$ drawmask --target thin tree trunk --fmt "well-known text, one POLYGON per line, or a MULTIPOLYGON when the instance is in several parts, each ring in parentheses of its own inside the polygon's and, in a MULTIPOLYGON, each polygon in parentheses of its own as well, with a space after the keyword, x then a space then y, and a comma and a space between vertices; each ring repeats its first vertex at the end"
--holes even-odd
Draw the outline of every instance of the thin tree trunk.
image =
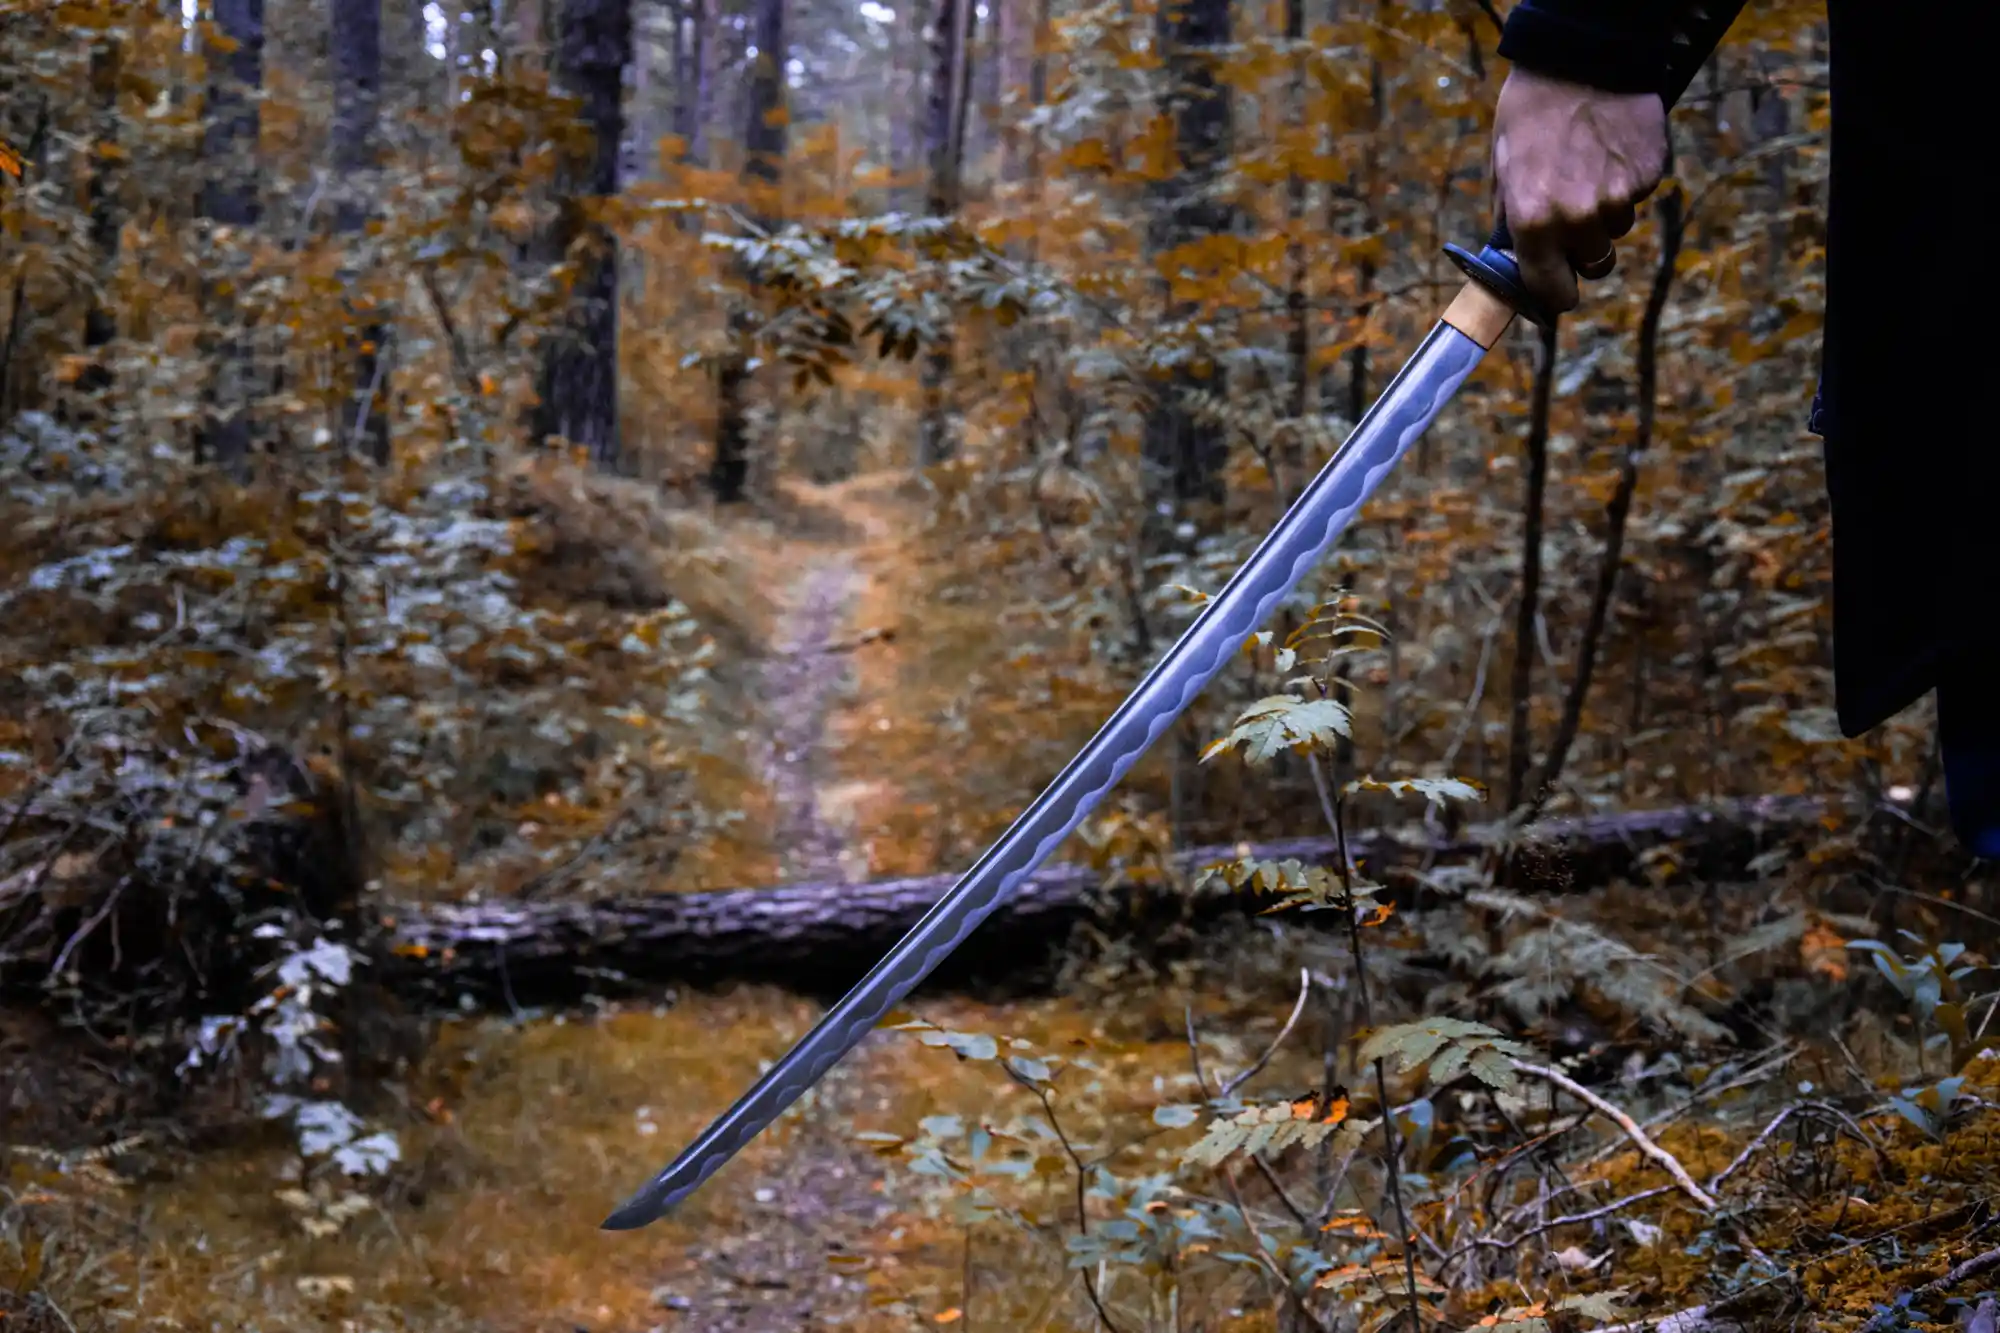
POLYGON ((1039 6, 1040 0, 997 0, 995 78, 997 89, 995 115, 1001 151, 1001 179, 1010 184, 1022 182, 1027 166, 1019 115, 1010 108, 1010 101, 1019 96, 1032 96, 1028 89, 1033 79, 1032 67, 1038 58, 1039 24, 1029 18, 1031 4, 1039 6))
MULTIPOLYGON (((1368 409, 1371 387, 1371 360, 1366 338, 1367 323, 1372 314, 1376 265, 1372 257, 1362 257, 1357 268, 1356 340, 1347 357, 1346 409, 1349 425, 1357 424, 1368 409)), ((1369 137, 1361 185, 1361 224, 1364 237, 1375 233, 1379 223, 1371 201, 1377 198, 1381 140, 1385 114, 1386 93, 1380 60, 1370 57, 1369 137)), ((1344 706, 1352 706, 1352 657, 1342 659, 1335 671, 1336 698, 1344 706)), ((1336 763, 1344 772, 1353 770, 1355 744, 1351 735, 1341 735, 1336 742, 1336 763)), ((1329 190, 1327 202, 1330 227, 1339 232, 1337 195, 1329 190)), ((1340 536, 1336 550, 1349 550, 1359 534, 1351 527, 1340 536)), ((1335 0, 1333 17, 1338 18, 1340 0, 1335 0)))
POLYGON ((599 466, 615 469, 621 462, 617 408, 618 246, 607 228, 584 221, 586 197, 608 198, 617 194, 624 121, 622 102, 623 71, 632 54, 629 0, 564 0, 558 16, 552 66, 558 88, 581 102, 582 118, 592 132, 589 151, 564 161, 560 212, 551 249, 579 263, 564 328, 552 334, 543 354, 531 432, 538 441, 560 438, 585 449, 599 466))
POLYGON ((1522 566, 1515 632, 1506 807, 1511 810, 1520 806, 1531 762, 1533 679, 1543 562, 1545 500, 1552 391, 1558 338, 1555 326, 1541 331, 1528 432, 1524 445, 1527 467, 1523 514, 1522 566))
MULTIPOLYGON (((254 227, 261 217, 257 149, 265 28, 264 0, 212 0, 211 13, 216 32, 234 45, 228 52, 212 47, 207 51, 208 81, 203 147, 206 175, 201 197, 201 213, 215 228, 233 231, 254 227)), ((241 289, 239 281, 211 284, 205 300, 210 327, 219 329, 211 348, 214 374, 207 390, 209 410, 202 430, 199 453, 203 458, 241 476, 247 467, 251 441, 251 409, 255 376, 251 340, 239 325, 242 315, 230 293, 241 289)), ((241 268, 232 257, 230 267, 241 268)))
MULTIPOLYGON (((97 258, 98 280, 84 318, 84 347, 98 354, 118 336, 117 308, 111 298, 118 272, 123 215, 118 200, 121 157, 118 105, 124 51, 117 37, 105 34, 91 50, 90 73, 92 99, 98 118, 89 176, 88 214, 91 244, 97 258)), ((96 392, 110 385, 111 371, 103 355, 96 355, 77 383, 84 392, 96 392)))
MULTIPOLYGON (((1303 424, 1309 410, 1312 344, 1309 258, 1303 232, 1308 202, 1308 182, 1295 166, 1287 175, 1287 212, 1290 279, 1287 294, 1288 320, 1288 356, 1292 369, 1288 414, 1296 424, 1283 447, 1271 455, 1280 465, 1273 479, 1278 507, 1281 511, 1289 505, 1288 473, 1304 467, 1303 424)), ((1294 53, 1289 98, 1292 129, 1302 131, 1308 122, 1308 75, 1306 55, 1294 53)), ((1285 0, 1285 39, 1293 44, 1303 42, 1305 34, 1305 0, 1285 0)))
MULTIPOLYGON (((1048 48, 1053 28, 1053 0, 1036 0, 1037 7, 1029 74, 1029 99, 1032 108, 1039 109, 1046 103, 1048 95, 1048 48)), ((1041 135, 1034 132, 1028 147, 1028 167, 1029 179, 1038 202, 1042 171, 1041 135)))
POLYGON ((917 0, 903 0, 897 7, 896 32, 892 39, 891 84, 894 94, 889 111, 889 166, 893 184, 890 193, 892 206, 904 196, 902 179, 916 153, 917 119, 901 110, 920 99, 923 80, 923 23, 917 0))
POLYGON ((1539 809, 1560 777, 1578 732, 1622 566, 1623 545, 1642 460, 1653 439, 1656 418, 1659 328, 1675 275, 1675 265, 1683 237, 1685 199, 1678 186, 1660 194, 1654 207, 1659 223, 1662 248, 1637 339, 1638 417, 1636 435, 1622 458, 1618 485, 1607 507, 1607 540, 1579 653, 1577 670, 1551 748, 1527 796, 1532 808, 1539 809))
MULTIPOLYGON (((364 233, 374 192, 381 93, 381 0, 330 0, 329 37, 333 67, 332 165, 335 177, 334 231, 352 242, 364 233)), ((356 296, 346 380, 349 410, 342 414, 341 429, 351 443, 378 464, 387 464, 391 452, 386 404, 390 390, 386 375, 386 322, 365 296, 356 296)), ((351 250, 342 263, 351 291, 358 291, 359 262, 351 250)))
MULTIPOLYGON (((744 175, 761 198, 753 206, 761 226, 775 226, 779 189, 788 137, 785 116, 785 66, 788 50, 785 32, 785 0, 758 0, 755 42, 757 53, 749 83, 744 175)), ((717 368, 717 434, 710 484, 718 503, 739 503, 748 498, 753 454, 747 401, 755 318, 748 304, 755 296, 753 275, 744 276, 751 289, 729 315, 734 346, 717 368)))
MULTIPOLYGON (((933 61, 926 130, 926 147, 930 170, 926 205, 929 216, 941 218, 955 217, 961 203, 963 155, 970 79, 968 66, 973 18, 973 0, 939 0, 933 33, 933 61)), ((956 452, 950 420, 949 384, 953 366, 952 328, 946 328, 926 353, 921 372, 923 410, 919 432, 918 466, 927 467, 943 462, 956 452)))
MULTIPOLYGON (((1762 278, 1767 295, 1774 292, 1787 247, 1788 225, 1782 215, 1787 202, 1789 153, 1779 152, 1771 155, 1765 163, 1764 202, 1768 217, 1762 278)), ((1760 144, 1785 136, 1790 128, 1790 110, 1784 89, 1768 81, 1765 86, 1750 91, 1753 135, 1760 144)), ((1768 79, 1783 66, 1783 53, 1765 50, 1758 53, 1758 67, 1768 79)))
POLYGON ((710 35, 713 0, 684 0, 682 19, 677 26, 678 38, 674 132, 681 142, 683 163, 697 166, 706 164, 708 146, 706 133, 712 100, 714 54, 717 48, 710 35))
MULTIPOLYGON (((1155 254, 1166 252, 1202 237, 1227 232, 1232 211, 1212 195, 1229 153, 1232 107, 1229 89, 1217 76, 1213 58, 1231 39, 1230 0, 1175 0, 1160 11, 1160 41, 1170 70, 1167 114, 1171 116, 1180 171, 1158 190, 1153 237, 1155 254)), ((1212 383, 1182 369, 1163 385, 1146 420, 1143 449, 1149 477, 1148 520, 1157 520, 1162 505, 1175 512, 1189 502, 1221 503, 1225 439, 1220 429, 1189 412, 1182 395, 1212 383)), ((1169 301, 1169 319, 1191 313, 1169 301)))

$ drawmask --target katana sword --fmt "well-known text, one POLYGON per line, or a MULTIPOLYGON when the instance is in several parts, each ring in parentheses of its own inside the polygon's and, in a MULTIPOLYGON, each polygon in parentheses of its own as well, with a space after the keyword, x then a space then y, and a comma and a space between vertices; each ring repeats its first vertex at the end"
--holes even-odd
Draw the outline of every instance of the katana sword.
POLYGON ((1454 245, 1446 250, 1469 278, 1407 363, 1281 520, 1085 747, 993 845, 854 988, 689 1147, 602 1224, 606 1230, 630 1230, 650 1224, 694 1191, 850 1051, 949 954, 977 929, 1092 811, 1310 571, 1502 335, 1517 313, 1540 319, 1510 254, 1490 245, 1475 256, 1454 245))
MULTIPOLYGON (((1524 288, 1504 216, 1478 254, 1452 244, 1443 249, 1468 279, 1394 379, 1287 513, 1107 722, 1027 810, 857 985, 674 1161, 601 1223, 609 1231, 647 1226, 690 1195, 862 1041, 881 1020, 979 927, 1092 811, 1316 564, 1518 315, 1545 329, 1554 320, 1524 288)), ((1742 7, 1743 0, 1721 0, 1694 8, 1667 66, 1662 98, 1671 109, 1742 7)))

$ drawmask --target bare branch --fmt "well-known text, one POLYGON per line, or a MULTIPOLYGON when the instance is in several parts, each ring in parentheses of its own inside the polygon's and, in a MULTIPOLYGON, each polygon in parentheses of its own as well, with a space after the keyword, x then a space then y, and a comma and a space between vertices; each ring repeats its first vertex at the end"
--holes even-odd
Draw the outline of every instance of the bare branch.
POLYGON ((1679 1188, 1706 1211, 1714 1211, 1717 1201, 1697 1184, 1678 1160, 1655 1142, 1627 1113, 1556 1069, 1512 1060, 1511 1065, 1516 1072, 1547 1081, 1614 1122, 1639 1151, 1671 1175, 1679 1188))

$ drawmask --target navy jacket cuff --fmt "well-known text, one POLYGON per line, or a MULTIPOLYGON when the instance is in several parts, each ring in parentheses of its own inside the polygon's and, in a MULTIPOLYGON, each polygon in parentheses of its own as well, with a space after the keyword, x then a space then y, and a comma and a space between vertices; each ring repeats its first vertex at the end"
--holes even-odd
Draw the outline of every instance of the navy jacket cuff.
POLYGON ((1520 0, 1507 15, 1497 53, 1504 59, 1536 73, 1608 92, 1631 94, 1661 91, 1671 37, 1671 7, 1656 0, 1520 0))

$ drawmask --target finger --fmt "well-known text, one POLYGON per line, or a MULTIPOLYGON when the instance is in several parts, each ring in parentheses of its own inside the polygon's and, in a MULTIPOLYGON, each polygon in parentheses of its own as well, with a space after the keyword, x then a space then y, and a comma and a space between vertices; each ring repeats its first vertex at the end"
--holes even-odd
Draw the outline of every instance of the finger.
POLYGON ((1574 253, 1570 257, 1573 268, 1580 278, 1590 281, 1598 281, 1609 276, 1616 269, 1617 259, 1615 247, 1608 245, 1601 255, 1591 259, 1579 259, 1574 253))
POLYGON ((1606 226, 1595 217, 1586 222, 1573 223, 1563 229, 1563 249, 1565 257, 1577 274, 1586 279, 1595 280, 1607 275, 1615 265, 1615 250, 1611 236, 1606 226))
POLYGON ((1560 313, 1575 309, 1580 299, 1577 278, 1560 237, 1550 232, 1539 230, 1524 237, 1517 237, 1516 260, 1524 286, 1547 311, 1560 313))
POLYGON ((1600 213, 1600 222, 1609 240, 1614 242, 1630 233, 1636 224, 1636 208, 1631 202, 1608 205, 1600 213))

